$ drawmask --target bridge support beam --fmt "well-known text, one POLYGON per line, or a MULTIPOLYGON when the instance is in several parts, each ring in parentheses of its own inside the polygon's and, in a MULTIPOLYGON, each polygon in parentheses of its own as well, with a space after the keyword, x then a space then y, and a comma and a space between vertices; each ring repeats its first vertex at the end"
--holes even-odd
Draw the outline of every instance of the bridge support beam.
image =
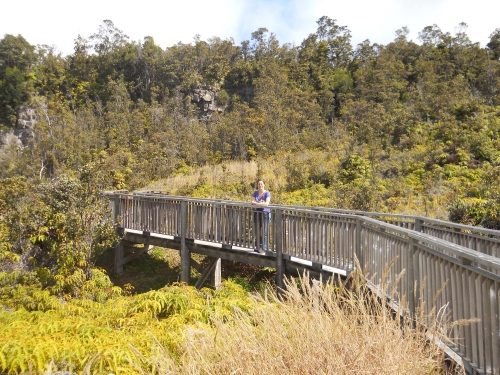
POLYGON ((211 258, 209 265, 204 269, 202 274, 194 286, 198 289, 202 289, 201 288, 210 275, 212 276, 212 280, 211 280, 213 284, 216 289, 220 286, 221 282, 221 258, 211 258))
POLYGON ((133 246, 137 243, 127 241, 123 239, 124 235, 124 228, 120 227, 116 229, 118 236, 123 237, 115 247, 114 260, 114 271, 117 275, 123 273, 123 266, 133 260, 137 258, 145 252, 150 250, 154 247, 149 244, 151 235, 150 232, 143 232, 142 236, 147 238, 141 249, 133 246))
MULTIPOLYGON (((124 247, 123 240, 120 240, 116 246, 115 245, 114 254, 114 273, 119 274, 123 273, 123 269, 124 261, 123 263, 124 253, 124 247)), ((123 238, 124 234, 124 228, 122 227, 118 227, 117 230, 117 235, 121 238, 123 238)))

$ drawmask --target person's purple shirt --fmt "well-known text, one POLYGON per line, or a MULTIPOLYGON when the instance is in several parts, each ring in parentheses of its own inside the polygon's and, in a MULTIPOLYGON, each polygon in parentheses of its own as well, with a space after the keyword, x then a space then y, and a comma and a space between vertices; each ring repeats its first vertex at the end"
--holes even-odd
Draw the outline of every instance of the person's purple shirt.
MULTIPOLYGON (((252 197, 256 199, 254 200, 258 203, 265 202, 267 198, 271 199, 271 195, 269 191, 265 190, 263 194, 261 195, 260 195, 258 190, 257 190, 253 193, 252 197)), ((270 208, 267 207, 265 208, 258 207, 257 210, 258 211, 270 212, 270 208)))

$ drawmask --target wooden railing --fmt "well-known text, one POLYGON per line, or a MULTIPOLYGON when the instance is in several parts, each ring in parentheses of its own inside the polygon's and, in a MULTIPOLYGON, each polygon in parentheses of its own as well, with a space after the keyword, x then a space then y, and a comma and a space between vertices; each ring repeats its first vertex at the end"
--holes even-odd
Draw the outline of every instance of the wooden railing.
MULTIPOLYGON (((269 249, 280 261, 295 258, 349 273, 356 268, 356 260, 369 277, 368 281, 377 293, 381 293, 403 313, 433 321, 443 317, 443 323, 464 320, 479 320, 470 324, 453 326, 447 333, 453 343, 446 349, 462 362, 469 373, 500 375, 500 259, 498 255, 499 231, 491 231, 423 218, 370 213, 350 212, 329 209, 282 206, 270 206, 272 218, 269 227, 269 249), (385 218, 380 221, 373 217, 385 218)), ((253 249, 261 244, 260 235, 254 226, 254 206, 244 203, 148 194, 117 194, 109 197, 114 200, 114 214, 125 228, 221 244, 223 248, 253 249)))
MULTIPOLYGON (((466 225, 440 220, 417 216, 370 212, 337 209, 318 207, 306 207, 309 209, 352 215, 358 215, 372 218, 401 227, 428 234, 432 236, 479 252, 483 254, 495 257, 500 258, 500 231, 484 228, 466 225)), ((500 275, 500 271, 481 265, 481 268, 500 275)), ((449 256, 454 256, 454 253, 445 253, 449 256)), ((438 247, 436 250, 441 251, 446 251, 438 247)))

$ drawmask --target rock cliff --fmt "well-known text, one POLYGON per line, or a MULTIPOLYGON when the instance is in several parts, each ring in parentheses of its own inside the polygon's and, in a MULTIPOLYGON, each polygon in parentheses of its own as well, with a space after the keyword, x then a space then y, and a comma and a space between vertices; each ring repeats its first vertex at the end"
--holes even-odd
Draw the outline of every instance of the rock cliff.
POLYGON ((192 102, 196 104, 202 112, 200 117, 208 117, 214 112, 224 112, 228 105, 219 104, 219 98, 220 90, 210 87, 204 88, 195 89, 190 94, 192 102))

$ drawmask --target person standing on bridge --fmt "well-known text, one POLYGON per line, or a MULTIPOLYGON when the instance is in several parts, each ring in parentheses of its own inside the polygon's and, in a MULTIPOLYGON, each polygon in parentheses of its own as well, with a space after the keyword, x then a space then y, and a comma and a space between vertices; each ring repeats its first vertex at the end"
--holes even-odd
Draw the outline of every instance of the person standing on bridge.
POLYGON ((269 191, 265 190, 265 184, 261 179, 258 183, 258 190, 255 191, 252 196, 251 204, 257 206, 253 213, 253 222, 254 226, 253 229, 256 251, 260 253, 267 251, 268 245, 269 224, 271 217, 269 206, 271 198, 271 195, 269 191))

